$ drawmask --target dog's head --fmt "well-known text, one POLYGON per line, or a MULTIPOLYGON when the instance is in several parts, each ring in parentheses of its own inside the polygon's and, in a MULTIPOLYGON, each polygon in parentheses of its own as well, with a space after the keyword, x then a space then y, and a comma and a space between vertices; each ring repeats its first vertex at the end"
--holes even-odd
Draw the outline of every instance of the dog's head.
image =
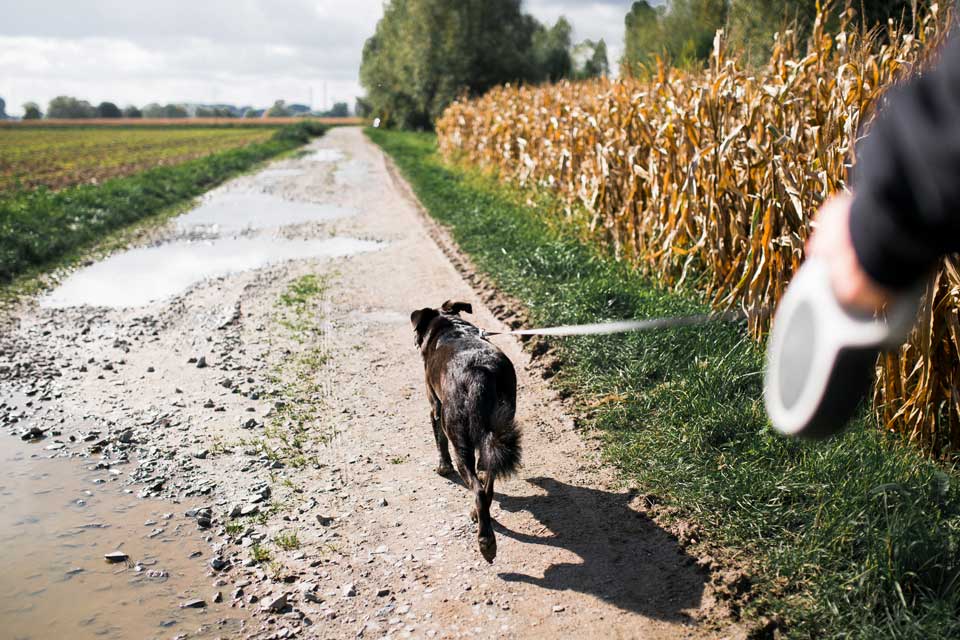
POLYGON ((410 319, 414 328, 415 336, 415 343, 418 348, 422 347, 424 339, 426 335, 431 322, 440 315, 439 310, 432 308, 423 308, 412 312, 410 319))
POLYGON ((447 316, 459 316, 460 312, 472 313, 472 304, 464 302, 457 302, 449 300, 441 305, 440 309, 430 308, 425 308, 414 311, 411 315, 411 324, 413 325, 415 334, 415 343, 418 348, 422 348, 425 338, 434 319, 442 315, 447 316))

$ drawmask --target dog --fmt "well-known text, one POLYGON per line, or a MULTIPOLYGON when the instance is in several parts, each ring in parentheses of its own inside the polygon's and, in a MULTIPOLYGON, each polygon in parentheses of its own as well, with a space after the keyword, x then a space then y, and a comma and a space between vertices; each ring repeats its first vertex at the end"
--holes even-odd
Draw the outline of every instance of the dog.
POLYGON ((446 476, 455 468, 466 486, 474 495, 475 504, 470 516, 478 525, 478 542, 481 555, 491 564, 498 552, 490 515, 495 479, 507 477, 517 472, 521 456, 521 435, 515 421, 517 379, 513 364, 500 349, 485 339, 478 328, 460 317, 460 312, 473 313, 470 303, 447 301, 439 309, 425 308, 411 312, 411 320, 415 334, 415 343, 421 352, 425 369, 427 395, 431 408, 431 420, 439 457, 438 474, 446 476), (485 475, 482 483, 477 474, 478 462, 485 475))

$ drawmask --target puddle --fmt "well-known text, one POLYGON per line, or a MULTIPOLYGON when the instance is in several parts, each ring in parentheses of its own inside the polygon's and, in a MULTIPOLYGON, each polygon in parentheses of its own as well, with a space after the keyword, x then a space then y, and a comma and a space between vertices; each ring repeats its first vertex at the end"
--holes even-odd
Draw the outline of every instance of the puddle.
POLYGON ((49 309, 89 305, 97 307, 123 308, 143 306, 184 292, 192 285, 206 279, 264 267, 283 261, 325 257, 340 257, 378 250, 385 245, 379 242, 337 237, 319 240, 291 240, 255 237, 251 238, 226 238, 209 241, 177 242, 152 247, 136 248, 120 253, 73 273, 53 291, 40 299, 40 305, 49 309))
POLYGON ((175 222, 181 232, 198 232, 231 235, 250 230, 273 228, 290 225, 326 221, 355 214, 354 210, 333 205, 294 201, 262 193, 238 191, 227 191, 206 199, 196 208, 178 217, 175 222))
POLYGON ((337 149, 331 149, 325 148, 323 149, 319 149, 305 156, 301 159, 308 162, 336 162, 344 158, 343 152, 337 149))
POLYGON ((281 168, 277 168, 273 169, 265 169, 256 174, 257 179, 263 178, 269 180, 275 178, 294 177, 303 175, 304 171, 300 169, 288 168, 287 169, 281 168))
MULTIPOLYGON (((0 546, 0 617, 3 627, 0 637, 19 639, 72 638, 169 638, 186 633, 192 638, 233 637, 240 635, 244 614, 226 604, 214 604, 212 579, 206 576, 205 563, 211 551, 193 522, 184 516, 185 506, 137 499, 110 483, 94 484, 94 479, 110 477, 106 471, 89 472, 75 460, 46 460, 43 442, 31 445, 3 433, 0 448, 0 546), (119 550, 129 555, 128 562, 107 563, 104 554, 119 550), (195 597, 207 603, 204 609, 180 609, 180 604, 195 597), (201 552, 201 557, 188 558, 194 552, 201 552)), ((229 600, 229 587, 222 587, 225 599, 229 600)))

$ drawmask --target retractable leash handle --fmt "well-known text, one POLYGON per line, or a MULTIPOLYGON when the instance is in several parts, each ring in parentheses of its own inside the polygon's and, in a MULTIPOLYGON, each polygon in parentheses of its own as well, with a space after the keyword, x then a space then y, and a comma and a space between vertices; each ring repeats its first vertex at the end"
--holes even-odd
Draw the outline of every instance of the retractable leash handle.
POLYGON ((764 388, 765 405, 774 427, 783 434, 809 438, 825 438, 840 432, 853 415, 869 388, 877 355, 883 350, 896 348, 905 341, 915 320, 919 305, 919 292, 912 292, 889 304, 885 319, 856 313, 842 307, 834 295, 827 264, 822 259, 812 258, 804 263, 788 287, 776 311, 768 343, 764 388))

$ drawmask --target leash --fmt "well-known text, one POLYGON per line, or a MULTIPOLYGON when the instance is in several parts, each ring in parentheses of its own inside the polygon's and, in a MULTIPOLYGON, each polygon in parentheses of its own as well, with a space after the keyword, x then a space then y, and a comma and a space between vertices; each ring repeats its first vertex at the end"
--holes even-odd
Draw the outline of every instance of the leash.
POLYGON ((612 322, 577 325, 571 325, 534 329, 527 329, 508 331, 488 331, 481 329, 481 337, 505 335, 526 336, 565 336, 588 335, 602 335, 634 331, 641 331, 704 325, 719 322, 736 322, 747 319, 747 313, 740 311, 729 311, 718 313, 636 320, 616 321, 612 322))

